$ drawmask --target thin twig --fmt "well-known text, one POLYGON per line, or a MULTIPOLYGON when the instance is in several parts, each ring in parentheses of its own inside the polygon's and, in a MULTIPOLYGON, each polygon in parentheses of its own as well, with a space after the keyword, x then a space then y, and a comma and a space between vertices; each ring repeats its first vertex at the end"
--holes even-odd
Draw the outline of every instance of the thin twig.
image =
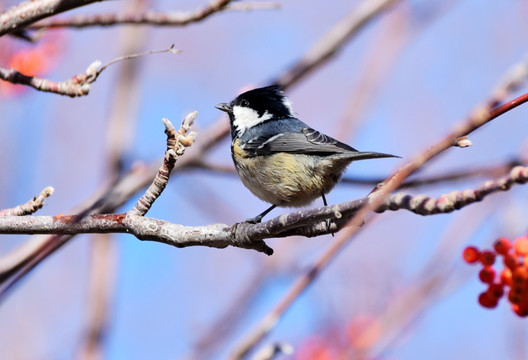
POLYGON ((192 145, 196 134, 193 132, 188 133, 197 115, 197 111, 194 111, 187 115, 182 123, 180 130, 177 133, 169 119, 162 119, 166 129, 167 139, 167 149, 163 163, 151 184, 143 196, 139 199, 134 207, 129 213, 132 215, 142 216, 146 214, 154 202, 161 194, 168 183, 170 175, 179 156, 183 155, 186 148, 192 145))
POLYGON ((53 187, 46 187, 40 194, 27 202, 25 204, 19 205, 13 208, 9 209, 0 210, 0 216, 20 216, 29 215, 34 213, 43 207, 45 199, 52 195, 54 191, 53 187))
POLYGON ((96 70, 94 75, 94 79, 89 82, 95 81, 100 74, 102 72, 108 67, 113 64, 121 61, 126 60, 134 59, 149 55, 156 54, 164 53, 179 54, 182 52, 180 49, 176 49, 173 43, 169 48, 160 50, 153 50, 121 56, 110 61, 96 70))

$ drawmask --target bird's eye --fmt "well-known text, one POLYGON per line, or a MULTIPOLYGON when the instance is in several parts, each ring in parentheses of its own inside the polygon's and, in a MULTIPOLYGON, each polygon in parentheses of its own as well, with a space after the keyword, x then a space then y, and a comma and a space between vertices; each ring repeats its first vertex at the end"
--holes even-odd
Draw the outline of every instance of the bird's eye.
POLYGON ((249 106, 249 102, 245 99, 244 98, 241 102, 241 106, 247 107, 249 106))

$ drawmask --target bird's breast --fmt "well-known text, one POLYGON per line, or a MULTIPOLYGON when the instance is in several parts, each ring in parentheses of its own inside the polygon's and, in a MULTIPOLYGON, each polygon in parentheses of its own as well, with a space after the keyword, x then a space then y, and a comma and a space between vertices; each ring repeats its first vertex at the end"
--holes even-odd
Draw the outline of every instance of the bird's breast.
POLYGON ((275 205, 287 207, 297 207, 307 205, 324 193, 328 193, 335 185, 339 179, 346 165, 340 166, 326 157, 313 155, 280 152, 262 156, 250 156, 241 146, 237 138, 232 144, 232 154, 236 169, 244 185, 256 196, 262 200, 275 205))

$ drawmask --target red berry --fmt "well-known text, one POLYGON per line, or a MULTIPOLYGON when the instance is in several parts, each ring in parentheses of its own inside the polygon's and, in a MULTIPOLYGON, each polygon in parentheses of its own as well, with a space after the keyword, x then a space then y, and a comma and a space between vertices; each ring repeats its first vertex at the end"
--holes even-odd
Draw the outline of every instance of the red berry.
POLYGON ((506 269, 503 269, 500 275, 500 281, 503 285, 511 287, 513 282, 512 277, 512 271, 508 268, 504 268, 506 269))
POLYGON ((521 303, 521 299, 522 300, 520 295, 516 294, 514 290, 510 290, 508 294, 508 301, 513 304, 517 304, 521 303))
POLYGON ((516 267, 520 265, 520 261, 518 257, 515 255, 511 253, 509 253, 504 256, 504 260, 503 261, 506 266, 511 270, 513 271, 516 267))
POLYGON ((491 284, 488 288, 486 292, 488 295, 489 296, 497 299, 497 300, 501 298, 504 294, 504 288, 502 284, 491 284))
POLYGON ((518 255, 523 256, 528 255, 528 237, 526 236, 522 236, 515 239, 513 244, 515 253, 518 255))
POLYGON ((486 308, 494 308, 496 307, 498 303, 498 299, 497 299, 493 297, 489 296, 487 292, 484 292, 480 294, 478 298, 478 301, 480 305, 486 308))
POLYGON ((481 281, 488 284, 492 284, 494 282, 495 276, 495 269, 491 266, 485 266, 479 273, 479 277, 481 281))
POLYGON ((513 270, 512 274, 512 278, 513 284, 519 285, 520 286, 524 286, 528 285, 528 268, 525 266, 518 266, 513 270))
POLYGON ((512 310, 520 317, 524 317, 528 316, 528 306, 524 305, 513 304, 512 306, 512 310))
POLYGON ((472 264, 479 262, 480 252, 477 247, 471 246, 469 246, 464 249, 463 254, 463 258, 467 263, 472 264))
POLYGON ((527 296, 527 292, 525 287, 517 285, 514 283, 510 291, 514 293, 516 295, 520 297, 521 303, 527 296))
POLYGON ((494 264, 495 260, 495 253, 489 250, 485 250, 480 253, 479 259, 481 263, 485 266, 490 266, 494 264))
POLYGON ((502 238, 497 239, 494 244, 494 249, 497 254, 504 255, 508 253, 512 246, 511 242, 506 238, 504 237, 500 237, 502 238))

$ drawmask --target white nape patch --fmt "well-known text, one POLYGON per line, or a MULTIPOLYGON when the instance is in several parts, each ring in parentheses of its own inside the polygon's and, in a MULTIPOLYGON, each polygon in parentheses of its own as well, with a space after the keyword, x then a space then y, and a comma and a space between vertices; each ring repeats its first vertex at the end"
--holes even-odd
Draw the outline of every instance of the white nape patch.
POLYGON ((245 131, 254 126, 264 121, 271 119, 273 115, 266 111, 263 115, 259 117, 258 112, 250 108, 236 105, 233 107, 233 111, 234 119, 233 124, 237 130, 238 136, 241 136, 245 131))
POLYGON ((294 117, 294 111, 292 106, 292 102, 286 97, 283 97, 283 98, 282 102, 284 106, 288 109, 291 117, 294 117))
POLYGON ((264 147, 267 144, 284 135, 284 133, 280 133, 278 134, 273 136, 268 139, 259 146, 257 147, 260 149, 264 147))

